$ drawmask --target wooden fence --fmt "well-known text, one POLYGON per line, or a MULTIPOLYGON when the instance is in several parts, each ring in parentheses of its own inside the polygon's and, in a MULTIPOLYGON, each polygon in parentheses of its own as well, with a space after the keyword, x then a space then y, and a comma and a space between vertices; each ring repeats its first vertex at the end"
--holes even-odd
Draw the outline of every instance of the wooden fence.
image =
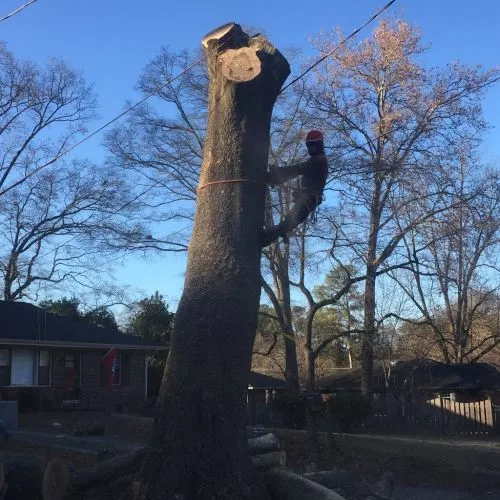
MULTIPOLYGON (((457 402, 444 398, 437 398, 426 401, 411 401, 391 400, 381 401, 375 404, 371 413, 367 418, 347 418, 340 422, 336 421, 329 415, 325 406, 318 419, 319 430, 326 431, 357 433, 371 433, 405 435, 452 437, 476 439, 487 439, 500 434, 495 413, 491 400, 486 400, 475 402, 457 402)), ((249 425, 285 427, 288 420, 285 415, 274 410, 269 404, 257 403, 249 408, 249 425)))
POLYGON ((392 401, 387 402, 383 407, 379 407, 364 423, 362 430, 366 432, 398 433, 405 434, 430 435, 458 437, 487 438, 496 433, 495 415, 491 400, 486 400, 475 402, 457 402, 440 397, 426 401, 412 401, 408 402, 392 401))
POLYGON ((248 423, 253 426, 276 427, 282 427, 283 424, 282 419, 282 414, 274 410, 274 409, 270 403, 260 402, 254 402, 248 405, 248 423))

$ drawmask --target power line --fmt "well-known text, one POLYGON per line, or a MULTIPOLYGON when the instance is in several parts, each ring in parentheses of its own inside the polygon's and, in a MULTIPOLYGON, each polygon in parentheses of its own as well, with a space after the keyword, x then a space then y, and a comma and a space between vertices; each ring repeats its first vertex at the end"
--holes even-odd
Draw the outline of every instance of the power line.
MULTIPOLYGON (((29 174, 0 192, 0 196, 16 187, 28 178, 54 163, 108 127, 158 93, 186 73, 206 59, 207 55, 196 60, 175 76, 146 95, 134 104, 130 106, 113 118, 68 148, 62 151, 49 161, 38 167, 29 174)), ((313 69, 334 53, 348 41, 354 37, 361 31, 395 3, 396 0, 391 0, 373 15, 362 25, 352 32, 330 51, 316 61, 288 84, 280 90, 279 94, 281 94, 291 86, 309 73, 313 69)), ((38 0, 31 0, 8 15, 0 19, 2 21, 16 14, 38 0)), ((475 90, 488 86, 500 80, 500 76, 481 85, 474 89, 475 90)), ((452 98, 453 99, 466 95, 469 92, 465 91, 452 98)), ((347 151, 336 158, 338 159, 349 153, 347 151)), ((369 145, 368 141, 365 145, 369 145)))
POLYGON ((391 5, 395 3, 396 0, 392 0, 380 9, 372 16, 361 26, 355 30, 330 51, 319 59, 302 73, 280 90, 279 94, 283 93, 287 89, 306 75, 313 69, 334 53, 348 41, 355 36, 362 30, 371 23, 384 12, 391 7, 391 5))
POLYGON ((37 1, 38 0, 30 0, 9 14, 1 18, 0 17, 0 22, 4 21, 11 17, 15 15, 24 9, 37 1))
MULTIPOLYGON (((28 178, 54 163, 108 127, 158 93, 164 88, 172 83, 180 77, 205 60, 207 56, 206 54, 193 62, 177 75, 155 89, 131 106, 127 108, 119 114, 68 148, 62 151, 49 161, 38 167, 29 174, 0 192, 0 197, 7 192, 16 187, 28 178)), ((305 76, 310 71, 338 49, 342 45, 358 33, 392 5, 397 0, 392 0, 378 11, 366 22, 347 37, 335 48, 316 62, 304 72, 283 88, 281 89, 280 94, 284 92, 289 87, 305 76)), ((9 15, 8 17, 18 12, 37 0, 31 0, 9 15)))

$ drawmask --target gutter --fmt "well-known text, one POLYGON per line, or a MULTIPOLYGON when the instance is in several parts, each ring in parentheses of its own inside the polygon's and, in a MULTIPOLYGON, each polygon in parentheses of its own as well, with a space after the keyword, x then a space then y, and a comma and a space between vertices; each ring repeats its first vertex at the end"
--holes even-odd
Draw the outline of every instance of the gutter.
POLYGON ((79 342, 57 341, 45 341, 12 339, 0 338, 0 344, 18 345, 27 346, 61 347, 92 348, 115 348, 123 350, 136 350, 159 351, 163 351, 168 349, 170 345, 164 346, 123 344, 115 343, 93 343, 79 342))

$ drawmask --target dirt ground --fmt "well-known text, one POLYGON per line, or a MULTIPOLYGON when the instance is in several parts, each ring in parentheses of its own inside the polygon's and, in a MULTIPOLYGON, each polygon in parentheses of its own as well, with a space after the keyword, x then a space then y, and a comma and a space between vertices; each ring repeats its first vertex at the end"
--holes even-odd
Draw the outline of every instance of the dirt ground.
POLYGON ((53 413, 49 412, 29 413, 19 414, 19 429, 30 430, 42 432, 51 432, 59 434, 73 434, 78 431, 84 431, 92 427, 105 425, 105 437, 120 438, 134 443, 145 444, 148 442, 152 429, 152 419, 131 416, 114 414, 107 414, 103 412, 88 412, 65 412, 53 413))
POLYGON ((88 454, 79 453, 58 448, 54 448, 47 446, 38 446, 13 440, 10 440, 6 443, 2 443, 0 447, 0 461, 4 462, 16 458, 24 458, 32 460, 38 460, 42 463, 47 463, 54 458, 58 458, 68 465, 71 470, 82 470, 91 467, 96 464, 98 460, 97 456, 88 454))
POLYGON ((287 466, 299 473, 311 471, 331 471, 340 478, 341 487, 334 489, 340 494, 351 500, 365 498, 368 491, 374 492, 380 483, 389 480, 394 484, 394 498, 400 500, 485 500, 500 498, 500 473, 495 477, 471 474, 472 471, 460 471, 443 462, 438 468, 434 462, 415 458, 368 452, 361 455, 355 452, 347 453, 325 434, 318 434, 319 452, 313 459, 313 465, 305 452, 307 446, 305 433, 275 429, 274 431, 281 439, 287 454, 287 466))
MULTIPOLYGON (((432 462, 414 458, 386 455, 379 453, 365 453, 361 455, 343 451, 325 434, 318 434, 319 452, 313 457, 309 456, 305 433, 272 429, 282 440, 282 446, 287 454, 287 467, 299 473, 330 470, 344 477, 342 488, 335 488, 337 492, 350 500, 366 498, 366 491, 373 491, 374 487, 386 476, 394 483, 394 498, 408 500, 487 500, 500 497, 500 477, 482 477, 470 474, 470 471, 458 471, 445 463, 438 468, 432 462)), ((19 429, 60 434, 72 434, 76 431, 82 431, 94 426, 105 426, 105 436, 121 439, 140 444, 147 444, 152 430, 152 419, 94 412, 40 413, 19 415, 19 429)), ((96 457, 58 450, 33 447, 19 443, 12 443, 13 448, 19 447, 21 452, 36 454, 48 459, 54 456, 62 457, 73 469, 80 469, 95 464, 96 457)))

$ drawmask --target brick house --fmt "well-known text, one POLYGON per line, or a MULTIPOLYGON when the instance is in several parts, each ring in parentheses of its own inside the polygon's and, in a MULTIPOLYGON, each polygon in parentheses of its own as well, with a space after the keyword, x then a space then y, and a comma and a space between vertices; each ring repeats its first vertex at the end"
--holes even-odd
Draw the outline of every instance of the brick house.
POLYGON ((29 303, 0 301, 0 400, 18 400, 20 412, 24 409, 115 409, 138 406, 145 401, 147 393, 147 354, 167 349, 166 347, 109 329, 93 325, 81 319, 55 315, 29 303), (112 348, 114 356, 111 378, 102 359, 112 348))

